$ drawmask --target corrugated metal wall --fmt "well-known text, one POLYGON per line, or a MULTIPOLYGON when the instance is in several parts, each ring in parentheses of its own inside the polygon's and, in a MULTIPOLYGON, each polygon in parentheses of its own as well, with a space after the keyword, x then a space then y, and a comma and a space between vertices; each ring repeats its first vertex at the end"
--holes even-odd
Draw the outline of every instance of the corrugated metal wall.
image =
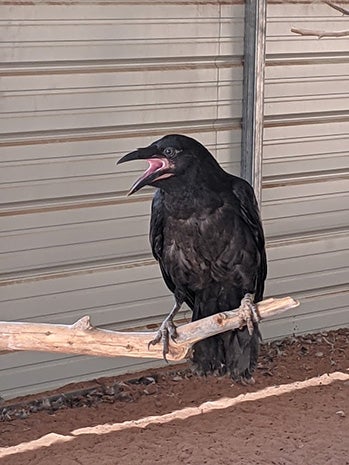
POLYGON ((344 17, 326 4, 303 2, 272 2, 268 5, 265 93, 265 120, 263 174, 263 217, 269 245, 268 250, 270 269, 267 292, 272 295, 289 293, 301 299, 302 305, 291 314, 275 321, 268 329, 275 336, 332 328, 349 325, 349 233, 349 176, 349 38, 322 38, 297 36, 289 31, 292 26, 317 30, 338 31, 348 29, 349 17, 344 17))
MULTIPOLYGON (((158 322, 173 304, 149 252, 147 237, 151 192, 127 200, 125 192, 138 173, 136 167, 115 168, 114 162, 121 154, 174 130, 191 134, 209 146, 226 169, 238 173, 240 165, 243 32, 243 5, 238 2, 147 2, 77 2, 61 5, 40 2, 23 5, 0 2, 1 105, 0 174, 1 178, 0 235, 1 258, 0 317, 7 320, 70 323, 89 313, 97 326, 122 329, 158 322)), ((263 216, 267 234, 270 270, 267 291, 269 295, 291 294, 302 299, 301 308, 264 326, 265 339, 301 332, 348 325, 348 180, 345 176, 348 167, 349 117, 349 67, 348 38, 321 39, 293 36, 290 26, 326 29, 346 29, 348 21, 324 4, 270 2, 268 6, 264 156, 263 171, 263 216)), ((35 353, 14 353, 0 356, 0 394, 6 397, 47 389, 72 381, 143 368, 154 362, 123 358, 116 360, 35 353)))
MULTIPOLYGON (((53 3, 37 1, 24 3, 0 2, 1 105, 0 170, 0 245, 1 251, 0 320, 70 323, 89 313, 95 325, 112 328, 128 328, 158 322, 173 304, 162 282, 157 265, 151 260, 147 237, 151 192, 129 199, 124 196, 140 168, 136 166, 116 168, 114 162, 120 155, 170 132, 183 132, 194 135, 214 151, 225 168, 238 173, 240 164, 243 36, 244 8, 242 2, 107 1, 53 3)), ((150 361, 125 358, 109 359, 55 355, 43 353, 13 353, 0 356, 0 394, 6 398, 37 391, 74 381, 149 366, 150 361)))

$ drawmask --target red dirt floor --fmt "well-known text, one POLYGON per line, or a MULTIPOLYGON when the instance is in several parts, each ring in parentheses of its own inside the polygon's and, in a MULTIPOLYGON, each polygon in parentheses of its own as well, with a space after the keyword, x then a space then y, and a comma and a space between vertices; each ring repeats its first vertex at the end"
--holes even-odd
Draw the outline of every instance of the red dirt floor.
POLYGON ((227 378, 210 377, 202 378, 192 375, 185 364, 118 377, 101 379, 67 386, 59 390, 19 399, 0 405, 3 422, 0 423, 0 465, 9 465, 187 465, 256 465, 349 465, 349 328, 335 331, 289 339, 282 342, 263 345, 254 385, 245 386, 234 384, 227 378), (260 399, 243 402, 229 400, 230 406, 221 405, 215 410, 209 411, 216 401, 225 402, 224 398, 232 399, 247 393, 256 393, 260 399), (186 407, 198 407, 207 400, 214 403, 190 411, 193 416, 183 419, 186 407), (129 421, 158 415, 146 426, 129 421), (340 371, 337 381, 321 375, 340 371), (279 393, 278 389, 287 384, 289 392, 279 393), (263 389, 273 386, 271 394, 265 396, 263 389), (306 380, 312 385, 298 384, 293 382, 306 380), (162 416, 174 411, 172 418, 162 416), (79 433, 76 429, 92 427, 79 433), (56 441, 48 445, 49 437, 56 441))

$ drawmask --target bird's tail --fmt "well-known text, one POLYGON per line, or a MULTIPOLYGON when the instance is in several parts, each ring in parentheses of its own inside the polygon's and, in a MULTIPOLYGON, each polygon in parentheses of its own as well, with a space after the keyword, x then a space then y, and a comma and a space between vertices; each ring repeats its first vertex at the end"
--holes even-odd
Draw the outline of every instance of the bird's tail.
POLYGON ((240 381, 249 381, 257 365, 260 343, 260 334, 258 324, 254 323, 254 331, 252 335, 250 335, 247 326, 240 330, 230 331, 221 335, 224 341, 225 351, 225 358, 227 373, 235 380, 240 381))
POLYGON ((252 376, 257 364, 260 342, 260 335, 258 325, 255 323, 255 330, 251 336, 246 328, 230 331, 211 337, 199 342, 194 345, 192 356, 193 370, 200 375, 207 375, 211 374, 218 375, 223 375, 227 374, 237 381, 248 382, 252 379, 252 376))
MULTIPOLYGON (((193 370, 199 374, 203 375, 214 374, 221 375, 228 374, 235 380, 244 382, 248 382, 252 379, 252 375, 257 365, 261 336, 259 329, 258 324, 254 322, 254 332, 250 335, 247 327, 222 333, 199 342, 194 345, 192 354, 193 370)), ((193 320, 201 319, 205 316, 229 309, 236 308, 240 305, 240 295, 232 289, 226 294, 215 299, 207 295, 196 301, 193 311, 193 320)))

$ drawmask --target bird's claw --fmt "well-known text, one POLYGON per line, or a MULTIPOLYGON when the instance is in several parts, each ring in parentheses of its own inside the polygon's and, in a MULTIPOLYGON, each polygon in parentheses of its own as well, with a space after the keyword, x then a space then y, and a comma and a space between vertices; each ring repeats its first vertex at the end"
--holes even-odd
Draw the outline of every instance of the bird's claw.
POLYGON ((163 357, 166 362, 168 362, 166 356, 169 352, 169 341, 170 337, 174 343, 177 336, 177 332, 176 327, 171 319, 165 319, 161 325, 154 339, 148 342, 148 349, 153 345, 155 345, 161 342, 163 347, 163 357))
POLYGON ((254 323, 258 323, 261 319, 257 307, 254 302, 254 294, 246 293, 242 300, 238 311, 240 327, 241 329, 245 325, 247 326, 249 334, 252 335, 254 331, 254 323))

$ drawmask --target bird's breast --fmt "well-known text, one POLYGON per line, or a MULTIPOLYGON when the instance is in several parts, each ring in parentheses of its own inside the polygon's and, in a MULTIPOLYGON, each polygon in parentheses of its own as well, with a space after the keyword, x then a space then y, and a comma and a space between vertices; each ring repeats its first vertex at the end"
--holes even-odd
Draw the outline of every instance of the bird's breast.
POLYGON ((175 282, 184 282, 192 289, 203 289, 211 279, 211 268, 217 254, 220 250, 219 232, 215 226, 215 222, 210 221, 207 217, 193 216, 187 219, 180 219, 170 218, 167 222, 164 232, 163 257, 166 264, 167 270, 175 282), (211 246, 214 242, 215 247, 211 246))

